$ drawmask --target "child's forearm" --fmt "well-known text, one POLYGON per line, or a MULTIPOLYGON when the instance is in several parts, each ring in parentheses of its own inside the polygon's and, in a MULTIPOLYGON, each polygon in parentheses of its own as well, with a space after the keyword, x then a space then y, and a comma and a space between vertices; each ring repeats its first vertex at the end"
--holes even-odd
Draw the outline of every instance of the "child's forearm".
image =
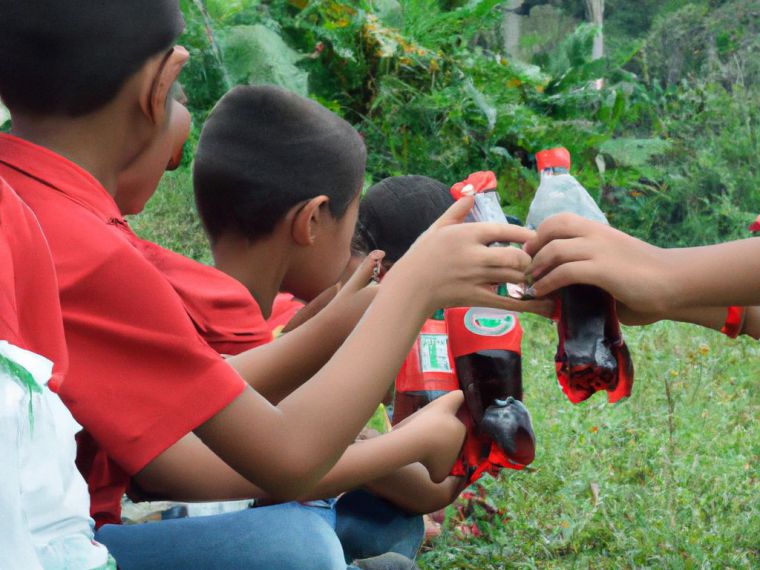
MULTIPOLYGON (((643 325, 662 320, 669 320, 694 324, 718 331, 722 330, 727 318, 727 307, 694 307, 674 309, 660 314, 644 314, 632 312, 622 306, 619 313, 622 322, 627 325, 643 325)), ((750 306, 745 308, 744 320, 739 335, 747 335, 756 339, 760 338, 760 306, 750 306)))
MULTIPOLYGON (((667 319, 695 324, 708 328, 719 331, 723 328, 727 317, 727 307, 697 307, 677 310, 666 316, 667 319)), ((747 335, 756 339, 760 338, 760 306, 751 306, 745 308, 745 313, 741 329, 739 331, 739 335, 747 335)))
POLYGON ((228 363, 258 392, 274 404, 278 403, 315 374, 344 342, 374 297, 376 288, 366 288, 347 299, 343 299, 326 308, 302 325, 271 343, 253 349, 228 359, 228 363))
POLYGON ((452 503, 463 489, 467 481, 462 477, 450 476, 440 483, 435 483, 431 480, 427 471, 421 464, 417 463, 402 468, 386 476, 370 482, 364 485, 366 489, 404 509, 409 512, 421 514, 430 513, 445 507, 452 503))
MULTIPOLYGON (((426 304, 411 284, 405 289, 402 283, 394 289, 383 286, 357 327, 330 361, 309 381, 281 402, 277 409, 267 408, 260 395, 246 391, 233 403, 197 429, 196 433, 225 461, 243 476, 279 499, 289 500, 309 492, 328 472, 351 443, 382 399, 426 318, 426 304)), ((415 458, 422 450, 410 449, 415 458)))
POLYGON ((683 308, 699 306, 760 305, 760 237, 710 246, 669 250, 665 250, 668 261, 669 273, 663 278, 671 280, 676 286, 669 304, 674 308, 683 308))
MULTIPOLYGON (((411 512, 431 512, 451 502, 459 491, 450 479, 462 480, 449 477, 441 485, 431 482, 427 469, 416 461, 420 459, 413 430, 400 429, 396 431, 350 445, 335 465, 312 490, 301 496, 300 500, 327 498, 363 486, 411 512)), ((212 452, 194 434, 189 434, 155 460, 134 478, 138 492, 154 500, 210 501, 250 498, 271 498, 272 496, 237 473, 212 452)))
POLYGON ((752 306, 746 307, 746 311, 743 328, 739 333, 742 334, 747 335, 755 339, 760 339, 760 306, 752 306))
POLYGON ((403 438, 403 429, 351 445, 341 458, 312 491, 301 497, 300 501, 330 497, 361 487, 365 488, 410 512, 419 513, 431 512, 449 504, 458 495, 461 478, 449 477, 439 484, 433 483, 426 468, 421 464, 415 462, 414 454, 403 438))
MULTIPOLYGON (((427 315, 424 293, 413 283, 400 283, 396 288, 382 287, 360 322, 331 360, 307 383, 280 404, 280 409, 293 420, 295 430, 312 433, 311 441, 304 445, 309 451, 305 453, 314 457, 333 456, 333 463, 354 439, 383 398, 396 373, 400 368, 427 315), (318 410, 312 405, 316 401, 326 402, 326 409, 318 410), (342 413, 324 413, 331 409, 341 409, 342 413), (335 448, 336 441, 339 447, 337 455, 335 448)), ((323 469, 316 480, 321 479, 328 469, 323 469)))

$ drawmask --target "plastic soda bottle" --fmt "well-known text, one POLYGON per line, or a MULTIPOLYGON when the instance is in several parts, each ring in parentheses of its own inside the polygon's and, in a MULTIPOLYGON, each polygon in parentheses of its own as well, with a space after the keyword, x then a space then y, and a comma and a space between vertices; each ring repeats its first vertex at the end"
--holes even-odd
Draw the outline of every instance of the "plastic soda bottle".
MULTIPOLYGON (((572 285, 560 290, 558 329, 559 343, 555 359, 558 380, 567 397, 574 403, 586 400, 596 391, 607 390, 609 402, 615 402, 630 395, 633 381, 633 364, 621 333, 614 299, 602 289, 587 285, 572 285)), ((541 182, 528 212, 527 225, 535 229, 547 218, 557 213, 570 212, 607 225, 606 217, 585 189, 570 173, 571 159, 568 151, 561 147, 539 152, 536 156, 541 182)))
POLYGON ((503 450, 510 461, 519 465, 527 465, 533 461, 535 454, 535 439, 530 414, 522 402, 523 392, 521 368, 521 347, 522 331, 519 321, 514 313, 495 309, 473 307, 469 308, 454 308, 446 310, 446 320, 454 363, 459 384, 465 395, 465 401, 477 431, 491 439, 503 450))
POLYGON ((392 423, 395 425, 427 404, 451 391, 459 389, 450 349, 446 324, 444 320, 444 312, 440 309, 432 318, 427 320, 404 363, 396 379, 392 419, 392 423))

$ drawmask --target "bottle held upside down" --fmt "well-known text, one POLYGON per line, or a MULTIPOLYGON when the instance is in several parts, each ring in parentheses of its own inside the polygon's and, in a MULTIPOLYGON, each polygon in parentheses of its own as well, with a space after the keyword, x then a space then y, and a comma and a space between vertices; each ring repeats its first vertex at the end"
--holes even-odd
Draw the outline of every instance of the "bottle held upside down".
POLYGON ((522 402, 523 392, 521 369, 521 342, 522 332, 517 316, 506 311, 473 307, 450 309, 445 313, 456 371, 476 432, 486 440, 492 440, 503 454, 500 466, 513 468, 530 464, 535 456, 535 439, 530 414, 522 402))

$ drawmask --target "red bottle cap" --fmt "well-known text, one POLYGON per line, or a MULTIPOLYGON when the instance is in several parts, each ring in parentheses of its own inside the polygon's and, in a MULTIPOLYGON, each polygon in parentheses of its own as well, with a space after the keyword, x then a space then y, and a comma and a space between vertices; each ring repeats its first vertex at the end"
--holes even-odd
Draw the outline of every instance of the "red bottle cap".
POLYGON ((571 159, 569 151, 564 146, 546 150, 536 153, 537 166, 539 173, 548 168, 566 168, 569 172, 571 165, 571 159))
POLYGON ((756 220, 751 224, 750 224, 748 228, 750 232, 756 233, 760 232, 760 216, 758 216, 756 220))
POLYGON ((464 196, 469 196, 480 192, 484 192, 497 189, 497 182, 496 175, 491 171, 480 171, 472 174, 463 181, 455 184, 451 187, 450 192, 453 198, 457 200, 464 196))

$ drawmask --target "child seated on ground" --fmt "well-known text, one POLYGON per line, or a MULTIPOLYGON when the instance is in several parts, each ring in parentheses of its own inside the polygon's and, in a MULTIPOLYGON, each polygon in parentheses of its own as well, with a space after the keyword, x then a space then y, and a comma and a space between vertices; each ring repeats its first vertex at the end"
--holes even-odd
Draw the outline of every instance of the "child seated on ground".
MULTIPOLYGON (((0 171, 36 215, 47 237, 57 274, 71 369, 59 393, 85 431, 79 438, 78 463, 90 486, 92 510, 100 527, 95 537, 108 546, 123 569, 153 567, 341 568, 346 566, 339 542, 316 513, 294 515, 292 503, 224 515, 120 527, 119 503, 129 480, 173 498, 212 499, 247 497, 262 491, 278 500, 291 500, 313 493, 326 496, 325 478, 345 468, 343 484, 358 461, 364 475, 375 479, 411 463, 422 462, 435 482, 444 479, 465 432, 454 416, 462 393, 429 406, 402 429, 360 444, 352 443, 380 402, 426 317, 437 307, 456 305, 509 307, 514 304, 493 293, 487 284, 518 280, 528 263, 528 256, 513 248, 487 248, 494 241, 524 242, 532 233, 508 226, 460 224, 473 204, 468 198, 457 202, 395 267, 376 292, 367 294, 361 278, 339 300, 349 305, 362 295, 372 299, 358 325, 324 333, 314 342, 336 351, 324 367, 272 349, 259 359, 250 351, 225 361, 199 336, 181 300, 166 278, 145 258, 114 200, 119 175, 168 126, 170 90, 189 54, 174 43, 184 26, 177 0, 100 1, 46 0, 27 2, 0 0, 4 28, 0 38, 0 95, 12 115, 13 135, 0 135, 0 171), (257 388, 297 385, 273 404, 257 388), (430 261, 447 256, 445 269, 430 261), (423 282, 429 286, 423 295, 413 284, 423 282)), ((350 240, 358 204, 355 198, 343 211, 312 203, 303 240, 313 240, 317 226, 334 239, 350 240)), ((306 324, 283 338, 305 332, 306 324)))
POLYGON ((568 213, 548 218, 537 230, 537 236, 526 243, 525 250, 535 257, 525 277, 534 281, 536 295, 545 296, 567 285, 578 283, 594 285, 606 290, 617 299, 621 322, 633 325, 644 325, 660 320, 673 320, 693 323, 724 332, 733 338, 743 333, 760 339, 760 237, 709 246, 669 249, 656 247, 610 227, 568 213))
MULTIPOLYGON (((269 301, 263 308, 268 314, 275 294, 288 282, 288 288, 311 300, 322 287, 338 280, 338 267, 324 261, 325 255, 346 258, 339 239, 315 248, 312 243, 300 244, 291 237, 309 217, 293 218, 304 211, 304 196, 311 201, 356 199, 356 180, 343 180, 340 170, 353 163, 363 166, 363 150, 353 131, 343 120, 315 103, 275 87, 237 87, 222 99, 207 121, 201 137, 195 166, 197 195, 204 224, 215 229, 210 235, 216 264, 244 280, 245 286, 227 275, 146 241, 139 244, 146 257, 165 275, 181 297, 201 336, 220 353, 234 355, 267 342, 266 335, 254 334, 263 322, 262 312, 252 294, 269 301), (245 183, 230 184, 230 176, 240 177, 246 165, 232 160, 243 152, 230 147, 233 143, 247 149, 246 160, 261 166, 250 171, 245 183), (249 239, 242 239, 235 227, 260 228, 262 218, 274 227, 270 232, 259 232, 249 239), (277 153, 281 162, 293 155, 301 156, 300 168, 293 168, 277 177, 277 153), (330 145, 320 144, 319 165, 307 160, 313 152, 315 136, 323 141, 328 133, 338 133, 330 145), (260 143, 260 133, 279 132, 283 138, 260 143), (262 196, 262 179, 267 181, 266 190, 276 196, 276 204, 262 196), (209 162, 220 155, 228 158, 209 173, 209 162), (299 270, 291 250, 301 249, 298 260, 312 270, 299 270), (246 209, 218 206, 220 198, 225 204, 236 203, 251 204, 246 209), (317 169, 320 173, 319 184, 309 179, 317 169), (228 188, 225 195, 218 188, 228 188)), ((351 530, 351 538, 342 540, 348 558, 364 558, 386 544, 400 552, 399 536, 406 534, 404 554, 413 556, 421 541, 422 523, 361 491, 341 497, 336 506, 338 528, 351 530), (392 542, 382 541, 382 536, 396 535, 392 542)), ((450 482, 434 484, 422 464, 405 468, 389 480, 369 482, 382 498, 384 487, 407 491, 402 506, 412 512, 423 512, 448 504, 454 491, 450 482), (419 484, 413 493, 408 490, 409 479, 419 484)), ((127 198, 144 193, 144 184, 155 184, 155 172, 175 146, 182 144, 187 129, 178 120, 178 136, 164 135, 164 145, 156 144, 121 176, 116 201, 133 213, 143 205, 127 198)), ((315 347, 301 344, 299 356, 309 358, 315 347)), ((317 226, 313 231, 324 240, 324 229, 317 226)), ((300 331, 277 343, 293 341, 300 331)))
POLYGON ((86 484, 75 466, 75 433, 80 429, 55 392, 64 378, 68 364, 56 279, 47 244, 35 217, 4 180, 0 178, 0 321, 0 513, 0 568, 29 570, 71 568, 90 570, 112 568, 106 548, 95 542, 86 484))

